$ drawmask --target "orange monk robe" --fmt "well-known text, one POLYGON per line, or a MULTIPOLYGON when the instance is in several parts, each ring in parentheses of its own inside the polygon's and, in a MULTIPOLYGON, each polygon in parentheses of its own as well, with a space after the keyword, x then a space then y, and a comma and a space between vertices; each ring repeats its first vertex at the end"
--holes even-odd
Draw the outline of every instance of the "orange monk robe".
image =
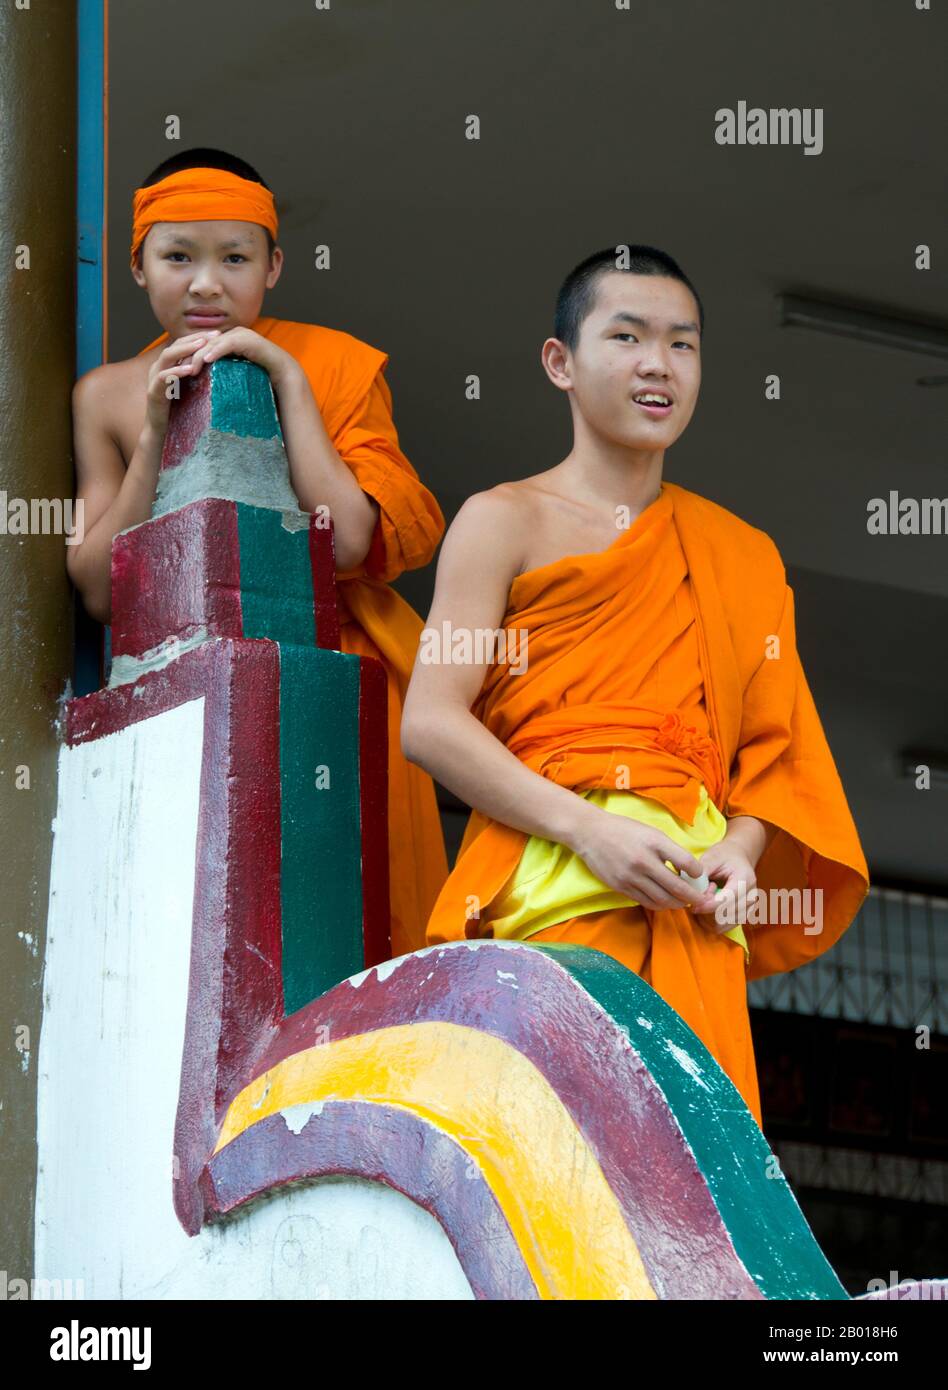
MULTIPOLYGON (((333 446, 353 473, 361 489, 379 503, 380 514, 367 555, 358 567, 336 574, 342 651, 375 657, 386 668, 388 686, 388 815, 392 956, 423 947, 426 920, 449 871, 432 778, 402 755, 400 733, 402 707, 423 625, 413 608, 389 585, 401 572, 429 564, 444 531, 444 518, 432 493, 424 486, 400 448, 392 416, 392 398, 383 374, 388 355, 342 331, 263 316, 251 328, 289 352, 303 367, 333 446)), ((146 352, 169 337, 164 333, 140 351, 146 352)))
MULTIPOLYGON (((649 912, 636 906, 574 918, 527 940, 571 940, 603 949, 642 975, 691 1026, 737 1086, 759 1123, 761 1118, 746 998, 746 981, 797 967, 828 949, 848 926, 868 891, 868 872, 854 823, 801 666, 795 643, 793 598, 778 551, 769 537, 713 502, 666 481, 660 497, 603 553, 569 557, 515 578, 502 626, 511 630, 508 651, 518 649, 513 630, 528 630, 528 669, 518 676, 515 663, 490 668, 473 710, 530 769, 576 791, 616 785, 616 768, 627 764, 633 772, 632 788, 667 803, 694 800, 700 778, 725 816, 750 815, 779 827, 757 867, 757 887, 821 890, 822 930, 808 935, 805 922, 772 921, 744 927, 751 956, 682 909, 649 912), (640 630, 623 619, 634 609, 632 587, 649 581, 630 560, 655 516, 667 510, 686 564, 695 621, 687 641, 695 641, 708 731, 720 758, 715 760, 675 717, 649 717, 629 695, 628 669, 621 659, 621 642, 627 641, 630 661, 640 659, 640 630)), ((430 944, 480 935, 477 904, 483 911, 515 871, 528 836, 473 811, 457 859, 427 925, 430 944)), ((685 715, 701 728, 697 703, 685 715)))

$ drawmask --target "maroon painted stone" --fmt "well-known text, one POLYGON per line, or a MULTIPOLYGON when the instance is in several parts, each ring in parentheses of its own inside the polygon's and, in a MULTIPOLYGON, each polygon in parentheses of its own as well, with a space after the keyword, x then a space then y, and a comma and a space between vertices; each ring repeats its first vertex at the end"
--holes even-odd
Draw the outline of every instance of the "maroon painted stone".
MULTIPOLYGON (((171 637, 186 641, 205 628, 209 637, 242 637, 240 561, 236 503, 223 499, 206 497, 117 535, 112 550, 112 655, 140 657, 171 637)), ((332 528, 317 528, 315 515, 311 515, 308 535, 314 598, 314 646, 340 651, 340 625, 332 528)))
POLYGON ((533 1301, 539 1296, 508 1223, 482 1174, 472 1173, 467 1154, 453 1138, 420 1116, 395 1106, 348 1101, 326 1102, 297 1135, 290 1130, 281 1115, 272 1115, 247 1129, 211 1159, 202 1181, 206 1213, 226 1213, 283 1184, 335 1174, 346 1174, 391 1185, 431 1213, 444 1228, 477 1298, 533 1301))
POLYGON ((140 657, 170 637, 189 640, 203 628, 212 637, 242 638, 239 549, 236 505, 231 501, 211 498, 197 501, 118 535, 112 544, 112 656, 140 657))
POLYGON ((95 693, 67 704, 64 730, 67 743, 76 744, 99 738, 203 695, 205 712, 189 992, 174 1152, 178 1161, 174 1189, 175 1209, 186 1230, 194 1234, 204 1220, 196 1184, 215 1143, 223 1104, 254 1073, 257 1055, 283 1013, 281 961, 279 707, 279 652, 275 642, 226 640, 205 645, 131 684, 95 693))
POLYGON ((336 579, 336 566, 333 531, 331 526, 324 528, 317 526, 317 515, 310 514, 309 542, 313 581, 315 634, 315 644, 322 648, 339 650, 341 641, 336 579))
POLYGON ((186 377, 181 379, 180 399, 175 403, 170 413, 169 425, 164 442, 161 463, 162 470, 177 466, 194 451, 202 435, 211 428, 211 419, 213 370, 203 368, 196 377, 186 377))
MULTIPOLYGON (((660 1299, 762 1299, 761 1292, 740 1261, 692 1151, 656 1083, 617 1024, 552 956, 528 945, 516 950, 485 941, 431 948, 405 957, 383 981, 372 971, 356 987, 345 981, 279 1025, 258 1061, 254 1077, 291 1055, 310 1047, 320 1028, 328 1027, 333 1041, 386 1027, 433 1020, 453 1022, 500 1037, 524 1054, 550 1082, 600 1163, 640 1251, 648 1276, 660 1299), (516 972, 517 990, 500 976, 516 972)), ((737 1156, 722 1152, 721 1162, 738 1161, 737 1156)))
MULTIPOLYGON (((188 1007, 174 1153, 178 1157, 174 1208, 188 1233, 199 1231, 204 1216, 197 1181, 214 1146, 228 1100, 252 1080, 283 1019, 281 912, 279 646, 267 640, 224 639, 201 646, 137 680, 66 703, 63 736, 70 746, 97 739, 201 696, 206 698, 188 1007)), ((387 681, 383 666, 371 658, 360 657, 360 763, 366 780, 359 792, 364 819, 363 870, 368 886, 363 902, 364 947, 375 961, 389 959, 386 755, 375 755, 387 736, 387 681)))
POLYGON ((359 751, 360 781, 360 809, 363 861, 362 884, 363 912, 363 937, 366 967, 391 959, 390 887, 388 829, 388 679, 384 666, 374 659, 362 657, 360 666, 359 751))

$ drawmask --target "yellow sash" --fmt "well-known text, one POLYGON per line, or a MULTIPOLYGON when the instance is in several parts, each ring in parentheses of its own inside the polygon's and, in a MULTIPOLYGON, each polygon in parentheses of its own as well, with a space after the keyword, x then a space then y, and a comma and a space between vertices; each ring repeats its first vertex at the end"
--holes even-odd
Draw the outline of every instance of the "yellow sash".
MULTIPOLYGON (((574 916, 637 905, 636 901, 606 886, 570 848, 555 842, 534 836, 528 839, 515 873, 482 913, 480 927, 490 923, 495 938, 522 939, 574 916)), ((697 857, 724 837, 728 823, 701 785, 695 820, 689 825, 658 802, 629 791, 593 789, 577 793, 604 810, 653 826, 697 857)), ((749 962, 749 952, 742 924, 721 933, 742 947, 749 962)))

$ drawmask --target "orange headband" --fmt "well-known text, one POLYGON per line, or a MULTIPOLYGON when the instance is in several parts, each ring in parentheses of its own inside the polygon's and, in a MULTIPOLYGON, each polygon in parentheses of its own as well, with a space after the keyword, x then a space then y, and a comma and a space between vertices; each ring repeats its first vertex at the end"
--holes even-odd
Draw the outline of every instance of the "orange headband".
POLYGON ((135 256, 150 227, 156 223, 186 221, 231 220, 252 222, 266 227, 276 241, 278 221, 272 192, 260 184, 224 170, 206 167, 176 171, 155 184, 135 190, 133 204, 133 229, 131 247, 131 260, 134 266, 135 256))

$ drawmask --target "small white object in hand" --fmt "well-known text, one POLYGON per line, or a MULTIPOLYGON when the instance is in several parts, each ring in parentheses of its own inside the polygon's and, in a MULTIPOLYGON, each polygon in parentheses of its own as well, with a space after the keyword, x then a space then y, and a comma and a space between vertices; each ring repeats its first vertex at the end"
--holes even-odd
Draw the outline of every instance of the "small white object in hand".
POLYGON ((710 881, 707 873, 703 873, 698 877, 693 877, 681 871, 680 876, 691 886, 700 892, 705 891, 709 886, 710 881))

